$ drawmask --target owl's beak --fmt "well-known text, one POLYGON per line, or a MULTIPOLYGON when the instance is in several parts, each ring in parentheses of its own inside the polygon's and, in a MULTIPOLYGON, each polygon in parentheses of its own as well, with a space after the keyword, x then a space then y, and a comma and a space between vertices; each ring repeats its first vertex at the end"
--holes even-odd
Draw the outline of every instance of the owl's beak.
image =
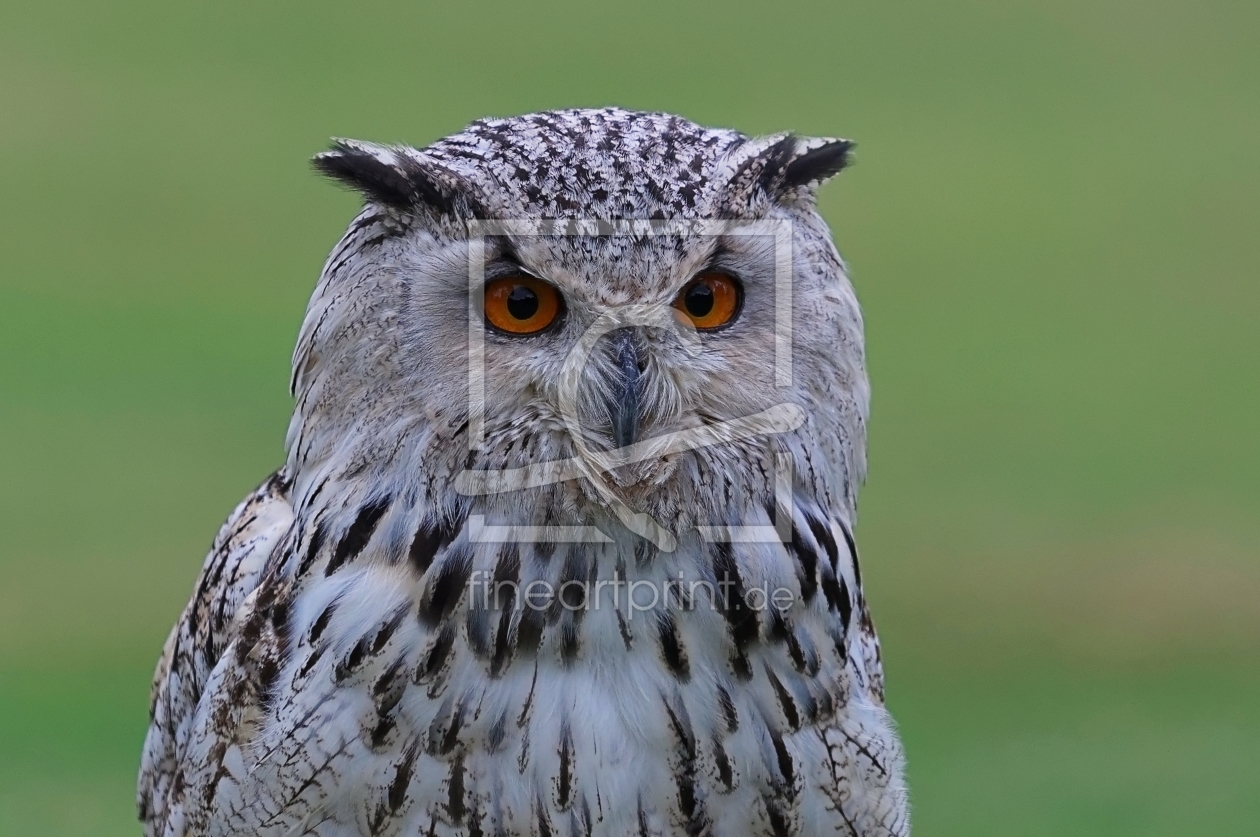
POLYGON ((613 438, 617 448, 624 448, 636 442, 639 422, 640 401, 639 382, 642 373, 636 336, 633 328, 622 328, 610 333, 618 377, 611 389, 608 407, 608 413, 611 421, 613 438))

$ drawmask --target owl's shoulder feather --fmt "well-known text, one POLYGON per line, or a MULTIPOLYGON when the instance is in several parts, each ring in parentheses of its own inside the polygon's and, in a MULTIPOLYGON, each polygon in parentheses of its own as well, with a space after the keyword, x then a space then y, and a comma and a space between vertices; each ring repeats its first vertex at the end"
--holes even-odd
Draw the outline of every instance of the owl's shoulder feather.
POLYGON ((247 598, 257 589, 272 551, 290 527, 293 519, 287 474, 279 470, 240 503, 220 529, 205 560, 191 598, 168 637, 154 675, 150 701, 150 724, 143 749, 137 805, 147 835, 162 834, 174 805, 180 805, 185 783, 178 775, 192 746, 194 720, 212 673, 240 628, 240 615, 247 598))

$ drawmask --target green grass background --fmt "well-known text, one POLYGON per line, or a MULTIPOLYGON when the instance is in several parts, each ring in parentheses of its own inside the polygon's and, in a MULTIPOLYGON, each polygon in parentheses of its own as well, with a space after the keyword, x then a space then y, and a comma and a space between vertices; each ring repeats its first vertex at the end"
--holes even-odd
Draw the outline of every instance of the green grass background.
POLYGON ((281 461, 289 350, 323 258, 355 210, 357 200, 312 176, 306 161, 332 135, 424 144, 478 117, 564 106, 612 104, 669 111, 751 132, 796 131, 857 138, 860 163, 826 188, 822 202, 866 308, 874 396, 870 474, 858 530, 870 598, 883 635, 892 706, 905 734, 918 835, 1253 835, 1260 820, 1260 483, 1260 5, 1248 1, 1091 0, 817 3, 428 4, 65 2, 0 3, 0 835, 133 835, 132 791, 152 665, 218 524, 238 499, 281 461))

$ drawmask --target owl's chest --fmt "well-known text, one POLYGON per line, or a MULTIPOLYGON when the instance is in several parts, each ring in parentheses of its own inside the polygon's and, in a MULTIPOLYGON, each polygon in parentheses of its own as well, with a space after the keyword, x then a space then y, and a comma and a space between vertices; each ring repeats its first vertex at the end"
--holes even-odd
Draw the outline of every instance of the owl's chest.
POLYGON ((748 594, 750 572, 742 575, 739 602, 699 573, 622 576, 601 573, 599 563, 567 562, 544 585, 525 578, 513 588, 495 586, 501 566, 488 568, 484 586, 475 569, 467 573, 457 605, 433 612, 426 587, 400 587, 397 574, 368 570, 340 577, 334 590, 311 589, 297 621, 310 624, 280 679, 289 684, 256 742, 250 794, 257 810, 283 811, 277 821, 296 825, 317 812, 349 830, 329 834, 498 834, 549 837, 559 828, 591 835, 687 834, 729 819, 732 833, 748 833, 747 822, 761 822, 772 836, 776 810, 766 794, 795 794, 828 764, 807 726, 837 713, 848 689, 843 657, 828 642, 825 610, 800 606, 774 617, 768 597, 748 594), (323 618, 326 622, 312 648, 302 646, 323 618))

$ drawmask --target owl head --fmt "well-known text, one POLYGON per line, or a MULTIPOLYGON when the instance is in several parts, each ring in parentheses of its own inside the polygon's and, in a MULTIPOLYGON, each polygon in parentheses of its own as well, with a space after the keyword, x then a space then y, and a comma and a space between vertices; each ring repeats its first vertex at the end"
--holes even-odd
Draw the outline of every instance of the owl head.
POLYGON ((294 355, 293 390, 297 403, 287 444, 298 504, 313 498, 330 480, 423 503, 453 516, 474 507, 517 523, 540 524, 646 515, 666 530, 707 523, 738 525, 773 508, 776 469, 790 468, 791 488, 852 517, 864 460, 867 395, 861 315, 841 260, 814 203, 816 187, 846 166, 851 142, 782 135, 754 139, 731 130, 704 128, 676 116, 611 109, 537 113, 508 119, 486 119, 422 149, 342 140, 313 160, 317 169, 360 192, 367 203, 331 254, 310 303, 294 355))

